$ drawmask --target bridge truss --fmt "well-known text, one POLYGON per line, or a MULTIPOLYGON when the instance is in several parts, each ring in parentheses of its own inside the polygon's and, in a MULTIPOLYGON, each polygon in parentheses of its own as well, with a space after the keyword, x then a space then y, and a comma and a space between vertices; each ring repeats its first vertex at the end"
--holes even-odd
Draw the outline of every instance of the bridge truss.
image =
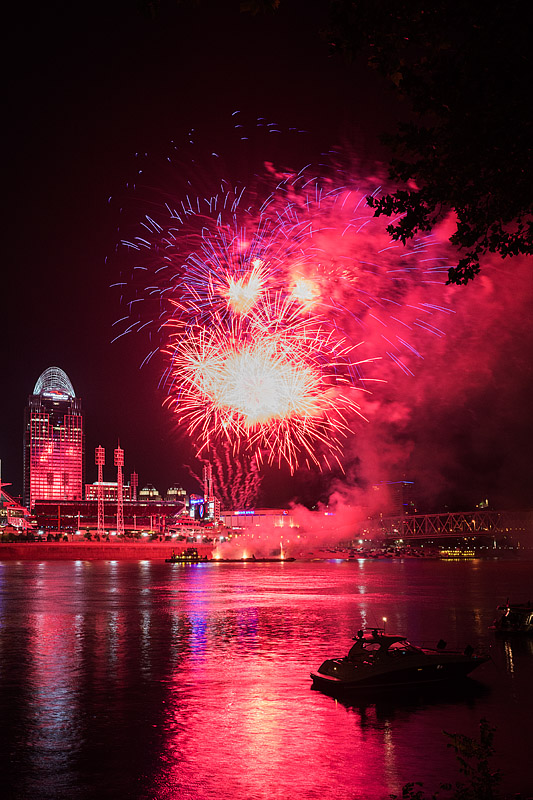
POLYGON ((382 518, 373 522, 372 530, 388 539, 417 539, 484 536, 488 537, 517 536, 533 540, 533 511, 514 512, 502 511, 476 510, 477 511, 433 514, 421 514, 399 517, 382 518))

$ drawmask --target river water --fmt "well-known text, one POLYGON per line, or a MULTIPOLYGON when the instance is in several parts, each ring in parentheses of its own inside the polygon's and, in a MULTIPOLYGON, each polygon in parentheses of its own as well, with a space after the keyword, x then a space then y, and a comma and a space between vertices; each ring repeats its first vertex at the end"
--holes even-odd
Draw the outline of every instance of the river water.
POLYGON ((533 600, 533 561, 485 560, 454 562, 412 560, 340 562, 172 565, 159 562, 0 562, 0 747, 2 796, 18 800, 111 798, 203 800, 311 800, 383 800, 410 781, 422 781, 429 795, 443 781, 459 778, 455 758, 442 731, 476 735, 482 717, 496 727, 494 766, 503 769, 505 794, 533 793, 533 771, 530 758, 533 711, 533 639, 505 643, 495 639, 489 628, 499 602, 533 600), (414 642, 434 645, 442 636, 449 644, 489 651, 493 659, 476 670, 466 688, 392 692, 376 697, 359 697, 343 704, 311 688, 309 674, 325 657, 346 654, 355 631, 363 625, 378 625, 386 615, 388 631, 406 635, 414 642))

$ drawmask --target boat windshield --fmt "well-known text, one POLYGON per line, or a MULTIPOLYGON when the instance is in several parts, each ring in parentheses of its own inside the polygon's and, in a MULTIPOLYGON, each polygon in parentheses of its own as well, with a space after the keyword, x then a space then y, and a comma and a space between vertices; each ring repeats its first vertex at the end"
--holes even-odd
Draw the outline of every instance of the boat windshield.
POLYGON ((387 654, 398 655, 405 655, 409 653, 421 653, 420 649, 410 644, 407 640, 403 639, 390 638, 385 636, 380 636, 376 639, 368 640, 358 638, 350 650, 348 656, 349 660, 357 660, 379 655, 387 654))
POLYGON ((355 660, 364 659, 377 653, 381 648, 381 644, 377 642, 370 642, 358 639, 349 651, 348 656, 349 660, 355 660))
POLYGON ((420 649, 414 646, 405 640, 401 642, 396 642, 392 643, 388 649, 388 652, 395 655, 398 654, 419 653, 420 649))
POLYGON ((368 642, 363 644, 363 648, 365 652, 369 653, 373 652, 377 652, 381 647, 381 643, 369 642, 368 642))

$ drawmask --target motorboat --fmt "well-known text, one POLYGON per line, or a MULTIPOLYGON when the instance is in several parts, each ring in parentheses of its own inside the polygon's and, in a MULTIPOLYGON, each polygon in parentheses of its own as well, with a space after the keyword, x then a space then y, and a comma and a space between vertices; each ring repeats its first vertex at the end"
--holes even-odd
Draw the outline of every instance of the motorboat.
POLYGON ((167 563, 178 563, 182 564, 187 563, 196 563, 205 562, 208 560, 207 556, 200 556, 196 548, 189 547, 177 554, 173 551, 170 558, 164 560, 167 563))
POLYGON ((494 621, 491 627, 497 634, 507 636, 507 635, 520 634, 533 635, 533 606, 529 600, 527 603, 517 604, 511 604, 508 602, 504 605, 498 606, 498 616, 494 621))
POLYGON ((384 629, 374 628, 359 631, 347 656, 325 660, 317 671, 311 673, 314 686, 333 693, 346 690, 419 684, 462 679, 482 664, 489 660, 488 656, 476 655, 471 646, 467 646, 463 652, 446 650, 446 642, 440 640, 434 649, 423 648, 413 645, 403 636, 386 634, 384 629))

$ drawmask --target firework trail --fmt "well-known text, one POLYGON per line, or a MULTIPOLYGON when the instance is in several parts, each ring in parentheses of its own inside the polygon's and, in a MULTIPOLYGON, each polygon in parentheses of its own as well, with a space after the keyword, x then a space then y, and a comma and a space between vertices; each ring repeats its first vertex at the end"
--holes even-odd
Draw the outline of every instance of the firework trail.
MULTIPOLYGON (((262 481, 260 470, 261 465, 257 456, 248 457, 244 454, 232 452, 230 444, 226 440, 210 450, 214 492, 221 503, 222 510, 231 509, 251 509, 256 506, 262 481)), ((190 476, 199 486, 202 492, 204 488, 203 475, 188 464, 184 465, 190 476)))
POLYGON ((136 256, 136 267, 150 278, 143 294, 130 300, 125 333, 147 327, 157 330, 162 340, 154 350, 162 350, 168 361, 163 380, 168 392, 167 403, 198 446, 198 454, 204 458, 221 443, 252 458, 280 464, 285 461, 293 472, 302 463, 331 467, 333 460, 342 465, 343 438, 364 418, 364 396, 374 381, 388 380, 395 369, 411 375, 411 363, 421 355, 415 342, 420 331, 442 337, 443 333, 433 322, 433 314, 450 310, 427 300, 428 289, 443 283, 449 265, 428 236, 407 247, 390 241, 383 222, 374 218, 365 197, 378 189, 357 188, 336 172, 317 177, 305 169, 298 173, 278 172, 267 163, 262 192, 222 181, 210 195, 188 195, 177 204, 166 203, 163 210, 144 217, 142 234, 123 242, 136 256), (136 302, 155 297, 160 307, 150 321, 137 314, 136 302))
POLYGON ((241 454, 234 454, 229 442, 225 442, 213 450, 212 459, 215 494, 220 500, 223 509, 252 509, 256 506, 261 485, 260 464, 257 456, 247 457, 241 454))

